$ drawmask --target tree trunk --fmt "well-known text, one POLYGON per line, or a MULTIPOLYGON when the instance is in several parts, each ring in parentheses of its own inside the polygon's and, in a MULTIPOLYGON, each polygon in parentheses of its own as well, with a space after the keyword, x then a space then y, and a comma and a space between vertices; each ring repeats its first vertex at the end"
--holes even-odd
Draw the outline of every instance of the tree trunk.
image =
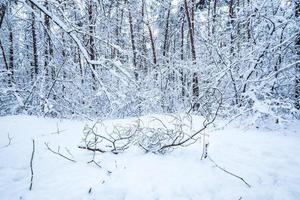
MULTIPOLYGON (((94 39, 95 31, 95 27, 94 12, 94 2, 93 0, 89 0, 88 5, 88 11, 89 29, 89 50, 90 58, 91 60, 95 60, 96 58, 95 43, 94 39)), ((94 72, 92 72, 92 82, 93 80, 92 86, 92 88, 95 92, 97 83, 96 82, 96 78, 94 72)), ((92 64, 92 67, 95 72, 96 69, 96 65, 94 64, 92 64)))
POLYGON ((171 7, 171 1, 170 4, 168 8, 166 22, 164 37, 163 52, 163 57, 166 57, 167 53, 168 44, 169 32, 169 22, 171 7))
POLYGON ((1 39, 0 40, 0 46, 2 53, 3 60, 5 65, 6 70, 9 71, 9 67, 6 57, 5 50, 2 44, 1 39))
POLYGON ((136 68, 137 66, 137 53, 135 44, 135 40, 133 24, 133 18, 132 18, 130 5, 127 1, 128 5, 128 13, 129 11, 128 15, 129 23, 130 32, 131 42, 133 57, 133 64, 135 68, 135 77, 137 81, 138 79, 138 73, 136 68))
MULTIPOLYGON (((194 37, 192 24, 189 12, 187 0, 184 1, 184 2, 187 19, 188 22, 189 32, 191 47, 192 61, 194 66, 196 63, 196 54, 194 41, 194 37)), ((193 97, 196 102, 199 96, 199 86, 198 73, 196 72, 193 73, 192 82, 193 82, 192 87, 193 97)), ((195 102, 195 109, 197 109, 199 105, 195 102)))
POLYGON ((6 9, 6 5, 2 4, 0 4, 0 30, 1 28, 5 14, 6 9))
POLYGON ((213 18, 212 22, 213 20, 212 29, 212 36, 214 34, 215 30, 215 25, 217 13, 217 6, 218 0, 214 0, 213 7, 213 11, 212 16, 213 14, 213 18))
MULTIPOLYGON (((296 109, 299 110, 300 110, 300 64, 298 63, 295 67, 295 87, 294 91, 295 102, 294 104, 296 109)), ((300 61, 300 34, 299 32, 296 38, 295 45, 297 57, 300 61)), ((298 1, 296 1, 295 4, 295 15, 298 20, 300 17, 300 2, 298 1)))
MULTIPOLYGON (((235 57, 234 48, 234 7, 233 9, 234 5, 233 4, 234 0, 230 0, 229 3, 229 14, 228 12, 229 20, 229 26, 231 31, 230 32, 230 54, 233 58, 235 57)), ((229 72, 233 87, 233 89, 235 94, 234 96, 235 100, 234 104, 237 105, 239 104, 238 93, 236 82, 233 75, 232 62, 230 58, 230 65, 229 72)))
POLYGON ((153 62, 156 66, 157 62, 156 52, 155 45, 153 35, 151 28, 152 27, 148 24, 150 23, 147 24, 148 27, 150 40, 151 42, 151 46, 153 58, 153 62))
POLYGON ((12 85, 14 78, 14 39, 12 29, 12 27, 10 27, 9 36, 9 63, 8 78, 8 82, 9 86, 13 86, 12 85))
MULTIPOLYGON (((46 14, 45 13, 44 18, 45 31, 44 35, 45 39, 45 43, 44 56, 45 56, 44 63, 44 67, 46 71, 46 77, 49 77, 51 74, 51 76, 54 81, 55 73, 54 69, 50 69, 49 66, 51 60, 53 56, 53 50, 51 42, 50 33, 50 19, 48 15, 46 14)), ((48 1, 46 0, 44 4, 45 8, 48 8, 48 1)))
MULTIPOLYGON (((37 76, 38 72, 38 59, 37 46, 37 42, 36 27, 35 22, 36 24, 35 15, 34 13, 31 13, 31 25, 32 41, 32 49, 33 57, 32 61, 31 78, 32 80, 37 76)), ((34 11, 34 8, 32 4, 32 8, 34 11)))
MULTIPOLYGON (((184 58, 184 30, 185 14, 183 11, 182 15, 183 15, 181 19, 181 23, 180 36, 181 37, 180 46, 181 51, 180 58, 183 62, 184 58)), ((181 82, 182 86, 181 90, 181 94, 183 98, 183 102, 184 101, 186 93, 185 91, 186 83, 186 75, 183 70, 182 68, 181 70, 181 82)), ((183 7, 181 7, 181 10, 183 10, 183 7)))

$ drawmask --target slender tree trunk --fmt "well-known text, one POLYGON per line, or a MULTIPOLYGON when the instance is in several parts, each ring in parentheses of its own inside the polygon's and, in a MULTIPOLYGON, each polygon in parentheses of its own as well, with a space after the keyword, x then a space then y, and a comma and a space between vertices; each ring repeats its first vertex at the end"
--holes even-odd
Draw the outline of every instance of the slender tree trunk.
POLYGON ((6 10, 6 5, 4 4, 0 4, 0 30, 2 26, 2 25, 6 10))
MULTIPOLYGON (((298 63, 295 67, 295 87, 294 91, 295 102, 294 104, 296 109, 299 110, 300 110, 300 64, 298 63)), ((300 60, 300 33, 298 33, 295 43, 296 49, 297 58, 300 60)), ((295 15, 298 20, 299 20, 300 16, 300 3, 299 1, 295 1, 295 15)))
MULTIPOLYGON (((229 26, 231 31, 230 32, 230 53, 232 57, 235 57, 234 48, 234 13, 233 4, 234 0, 230 0, 229 3, 229 26)), ((234 94, 235 101, 234 104, 237 105, 238 105, 239 102, 238 95, 239 97, 238 92, 236 82, 233 75, 233 72, 231 58, 230 61, 230 67, 229 72, 233 87, 234 92, 235 96, 234 94)))
MULTIPOLYGON (((44 17, 45 32, 44 35, 45 39, 45 43, 44 56, 45 56, 44 61, 44 66, 46 73, 46 77, 50 77, 50 75, 51 75, 54 81, 54 79, 55 74, 54 69, 50 69, 50 67, 49 65, 53 55, 53 51, 51 42, 50 33, 50 20, 49 16, 45 14, 44 17)), ((45 0, 44 6, 47 8, 48 8, 48 0, 45 0)))
POLYGON ((5 50, 2 44, 1 39, 0 40, 0 46, 2 53, 3 60, 5 65, 6 70, 8 71, 9 70, 9 66, 6 58, 5 50))
POLYGON ((212 16, 213 14, 213 19, 212 22, 213 20, 212 29, 212 36, 215 32, 215 25, 217 14, 217 8, 218 0, 214 0, 213 5, 213 11, 212 16))
POLYGON ((210 21, 211 15, 211 0, 208 0, 207 16, 208 20, 207 21, 207 28, 208 36, 210 39, 211 33, 211 19, 210 21))
POLYGON ((153 62, 156 66, 157 62, 156 51, 155 44, 152 31, 151 29, 151 25, 150 27, 149 22, 147 25, 149 33, 150 40, 151 44, 152 54, 153 60, 153 62))
POLYGON ((170 4, 168 8, 166 22, 164 37, 163 50, 163 57, 166 57, 167 53, 168 46, 169 30, 169 22, 171 7, 171 1, 170 4))
POLYGON ((131 10, 130 6, 131 6, 129 2, 127 2, 128 4, 128 13, 129 11, 128 15, 129 23, 130 32, 131 42, 133 57, 133 64, 135 68, 135 77, 137 81, 138 79, 138 73, 136 68, 137 66, 137 52, 135 42, 134 30, 133 25, 133 19, 131 14, 131 10))
POLYGON ((9 86, 12 86, 12 84, 14 81, 14 39, 12 29, 12 28, 11 26, 9 33, 9 63, 8 78, 8 82, 9 86))
MULTIPOLYGON (((94 12, 94 2, 93 0, 89 0, 88 5, 88 11, 89 29, 89 48, 90 58, 91 60, 95 60, 96 58, 95 43, 94 39, 95 31, 95 27, 94 12)), ((93 81, 92 85, 92 89, 95 91, 97 88, 97 84, 95 75, 92 71, 92 81, 93 81)), ((93 70, 96 70, 96 65, 93 64, 92 66, 93 70)))
MULTIPOLYGON (((35 14, 33 13, 31 13, 31 27, 32 43, 33 58, 32 61, 31 78, 32 80, 37 76, 38 72, 38 61, 37 44, 37 40, 36 29, 36 25, 35 14)), ((32 4, 32 8, 34 11, 34 8, 32 4)))
POLYGON ((188 24, 189 30, 189 34, 190 38, 191 48, 192 60, 195 65, 196 63, 196 54, 194 41, 194 37, 192 24, 191 19, 189 12, 189 10, 187 0, 185 0, 185 8, 188 24))
POLYGON ((180 33, 181 40, 180 45, 181 53, 180 51, 181 55, 180 53, 180 59, 183 60, 184 60, 184 17, 182 17, 182 19, 180 33))
MULTIPOLYGON (((56 94, 52 93, 53 89, 49 86, 55 81, 56 77, 55 70, 55 65, 51 62, 53 58, 53 46, 50 35, 51 33, 50 18, 51 17, 46 14, 44 14, 44 36, 45 40, 44 53, 44 68, 45 72, 44 83, 46 95, 45 97, 45 101, 50 98, 50 94, 54 101, 55 99, 56 101, 56 94)), ((45 0, 44 5, 45 8, 49 10, 49 7, 48 0, 45 0)), ((44 104, 42 107, 43 112, 47 111, 46 110, 44 104)))
MULTIPOLYGON (((62 65, 64 65, 65 65, 66 59, 67 61, 67 55, 65 46, 67 43, 66 44, 65 33, 63 32, 61 33, 62 47, 62 52, 61 50, 62 56, 62 65)), ((66 8, 67 8, 66 4, 63 0, 59 0, 59 3, 63 12, 65 12, 66 8)), ((64 98, 66 94, 66 91, 65 82, 63 81, 62 84, 62 98, 64 98)), ((64 66, 62 66, 63 76, 61 77, 64 79, 62 80, 66 80, 67 76, 67 72, 66 71, 63 67, 64 66)))
MULTIPOLYGON (((194 37, 193 33, 192 24, 189 12, 187 0, 184 1, 184 2, 187 19, 188 22, 189 32, 191 47, 192 61, 195 66, 196 63, 196 54, 194 41, 194 37)), ((192 87, 193 97, 196 102, 199 96, 199 86, 198 73, 196 72, 193 73, 192 82, 193 82, 192 87)), ((193 109, 197 109, 199 105, 195 102, 195 108, 193 109)))
POLYGON ((142 45, 143 59, 142 57, 143 63, 142 61, 141 65, 145 74, 147 74, 148 70, 147 61, 146 59, 147 55, 147 44, 144 25, 145 17, 145 11, 146 7, 145 0, 142 0, 142 4, 141 8, 142 18, 140 22, 142 31, 142 45))
MULTIPOLYGON (((184 58, 184 31, 185 17, 185 13, 183 12, 182 15, 181 22, 180 37, 181 37, 180 46, 181 51, 180 58, 183 62, 184 58)), ((181 83, 182 85, 181 94, 184 102, 185 97, 186 93, 185 95, 186 79, 186 75, 183 70, 182 68, 181 71, 181 83)), ((181 7, 182 12, 183 10, 183 7, 181 7)))
POLYGON ((194 36, 195 32, 195 7, 196 3, 195 5, 195 0, 190 0, 192 1, 191 12, 191 23, 193 34, 194 36))

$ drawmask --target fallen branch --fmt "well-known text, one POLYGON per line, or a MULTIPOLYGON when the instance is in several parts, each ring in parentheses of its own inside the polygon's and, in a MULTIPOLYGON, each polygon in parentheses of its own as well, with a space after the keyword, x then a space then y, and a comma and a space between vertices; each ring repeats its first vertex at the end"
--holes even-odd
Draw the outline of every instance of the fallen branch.
POLYGON ((57 152, 55 151, 50 148, 48 143, 44 143, 48 150, 53 153, 62 157, 70 161, 75 163, 76 161, 70 158, 69 158, 66 156, 60 153, 60 146, 58 146, 58 148, 57 152))
POLYGON ((248 183, 241 177, 237 175, 232 173, 233 172, 230 172, 225 169, 221 167, 209 156, 206 157, 216 166, 214 167, 216 167, 221 170, 227 173, 228 174, 233 176, 239 179, 243 182, 250 188, 251 188, 251 185, 248 183))
MULTIPOLYGON (((98 152, 105 153, 108 152, 97 148, 92 148, 84 146, 78 146, 78 148, 83 149, 90 150, 88 151, 98 152)), ((113 154, 118 154, 116 152, 113 154)))
POLYGON ((34 139, 32 139, 32 143, 33 147, 32 152, 30 163, 31 173, 31 177, 29 190, 31 191, 32 190, 33 180, 33 174, 34 176, 33 167, 33 161, 35 150, 35 143, 34 139))

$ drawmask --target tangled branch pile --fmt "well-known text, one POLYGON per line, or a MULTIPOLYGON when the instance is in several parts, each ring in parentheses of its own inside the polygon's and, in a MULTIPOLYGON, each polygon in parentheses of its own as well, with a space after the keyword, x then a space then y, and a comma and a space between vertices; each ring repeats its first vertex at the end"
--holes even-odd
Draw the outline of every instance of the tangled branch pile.
POLYGON ((192 106, 190 111, 182 115, 169 115, 167 122, 156 117, 151 117, 150 120, 144 120, 138 119, 133 123, 127 126, 120 126, 116 125, 110 128, 102 122, 97 122, 92 126, 85 126, 84 130, 83 145, 78 147, 81 148, 96 152, 111 152, 117 154, 123 152, 131 146, 136 146, 142 149, 146 152, 159 153, 163 154, 173 150, 177 147, 184 147, 193 144, 200 139, 203 132, 208 126, 214 122, 220 109, 222 102, 222 95, 217 89, 208 89, 204 96, 203 96, 198 99, 197 103, 192 106), (197 109, 204 118, 202 128, 197 131, 193 130, 193 116, 190 114, 196 105, 197 109))

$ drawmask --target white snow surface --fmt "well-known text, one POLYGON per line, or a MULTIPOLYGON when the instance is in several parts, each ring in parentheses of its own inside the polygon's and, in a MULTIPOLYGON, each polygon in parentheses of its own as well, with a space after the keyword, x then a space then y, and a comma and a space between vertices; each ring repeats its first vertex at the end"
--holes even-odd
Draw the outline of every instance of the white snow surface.
MULTIPOLYGON (((25 116, 0 117, 0 200, 15 200, 19 199, 28 200, 117 200, 121 199, 132 200, 147 200, 157 199, 161 200, 194 199, 208 200, 212 199, 221 200, 255 199, 260 200, 293 200, 300 199, 300 125, 298 121, 277 130, 244 129, 231 126, 217 130, 210 129, 206 132, 209 136, 209 145, 208 154, 219 166, 245 179, 251 185, 250 189, 240 180, 219 169, 208 159, 201 160, 202 147, 200 141, 186 148, 180 148, 164 155, 145 153, 139 149, 132 148, 122 154, 116 155, 109 153, 97 153, 95 159, 102 168, 87 162, 92 159, 92 152, 78 148, 83 136, 82 130, 85 124, 92 124, 94 122, 51 119, 25 116), (31 173, 30 168, 30 161, 32 149, 32 138, 36 144, 36 149, 33 161, 34 178, 32 191, 29 191, 31 173), (61 153, 75 160, 76 164, 46 150, 45 141, 55 151, 59 145, 61 153), (12 139, 11 144, 7 147, 8 139, 8 133, 12 139), (56 134, 59 128, 60 133, 56 134)), ((110 120, 104 122, 107 124, 128 124, 132 119, 125 120, 110 120)), ((201 127, 201 120, 196 118, 193 123, 201 127)), ((163 120, 164 116, 160 116, 163 120)))

